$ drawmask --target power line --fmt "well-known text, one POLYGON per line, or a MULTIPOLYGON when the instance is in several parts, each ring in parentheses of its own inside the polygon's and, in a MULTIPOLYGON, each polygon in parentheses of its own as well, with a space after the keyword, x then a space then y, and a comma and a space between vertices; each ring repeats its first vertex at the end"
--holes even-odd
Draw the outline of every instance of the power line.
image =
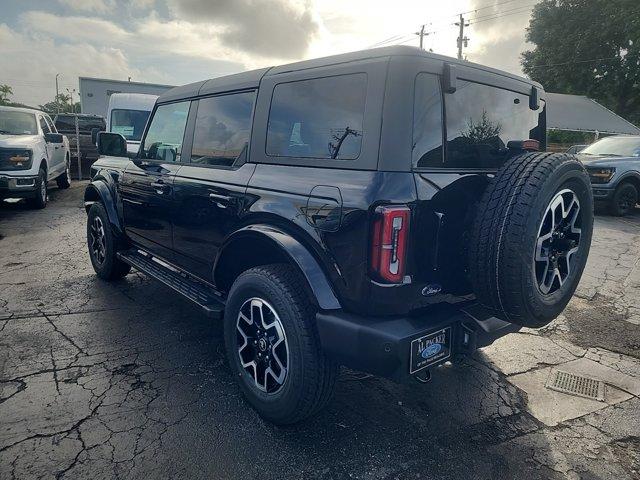
POLYGON ((458 15, 465 15, 470 13, 474 13, 478 11, 490 8, 494 8, 505 4, 512 3, 518 1, 525 1, 523 0, 507 0, 502 2, 501 2, 490 5, 487 5, 483 7, 478 8, 457 14, 458 15))
MULTIPOLYGON (((523 13, 536 4, 535 2, 527 5, 522 5, 505 10, 484 14, 463 21, 473 24, 504 17, 516 14, 523 13)), ((368 48, 373 48, 382 46, 393 43, 398 44, 406 43, 410 38, 414 38, 414 35, 398 34, 380 41, 369 46, 368 48)), ((531 0, 506 0, 492 4, 483 6, 470 10, 456 14, 456 16, 460 17, 469 13, 475 13, 479 11, 498 7, 516 2, 527 1, 531 0)), ((436 30, 425 31, 421 34, 424 36, 431 35, 442 32, 444 28, 436 30)), ((425 25, 431 25, 439 19, 451 18, 454 14, 440 17, 425 25)), ((462 34, 458 37, 466 45, 469 40, 462 34)), ((449 24, 460 27, 460 21, 449 24)), ((459 43, 457 39, 458 45, 458 49, 460 49, 459 43)), ((420 29, 422 32, 422 25, 420 29)))
POLYGON ((469 19, 470 22, 478 22, 479 20, 491 18, 499 18, 503 16, 508 16, 507 13, 514 13, 512 14, 522 13, 529 10, 529 9, 538 3, 532 3, 528 5, 523 5, 510 9, 474 17, 469 19))
POLYGON ((519 10, 515 11, 511 11, 510 13, 504 13, 498 14, 491 16, 480 17, 479 19, 474 19, 470 20, 471 25, 484 22, 509 16, 525 13, 529 11, 530 7, 526 7, 527 8, 519 10))

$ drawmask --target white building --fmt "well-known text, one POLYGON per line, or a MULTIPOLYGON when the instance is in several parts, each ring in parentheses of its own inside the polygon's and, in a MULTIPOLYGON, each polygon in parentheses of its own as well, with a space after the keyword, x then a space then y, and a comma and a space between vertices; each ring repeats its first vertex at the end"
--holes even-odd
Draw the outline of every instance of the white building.
POLYGON ((114 93, 141 93, 145 94, 160 95, 174 86, 166 85, 125 81, 85 77, 79 77, 79 83, 81 110, 82 113, 99 115, 106 118, 110 96, 114 93))

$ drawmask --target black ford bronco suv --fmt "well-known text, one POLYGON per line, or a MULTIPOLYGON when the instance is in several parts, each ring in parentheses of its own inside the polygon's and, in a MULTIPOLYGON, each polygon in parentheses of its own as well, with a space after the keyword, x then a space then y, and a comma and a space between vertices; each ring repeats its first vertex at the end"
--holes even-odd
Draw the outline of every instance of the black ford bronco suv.
POLYGON ((136 158, 127 158, 125 138, 111 132, 98 134, 100 158, 92 167, 92 180, 85 192, 88 246, 93 267, 100 278, 111 281, 125 276, 132 266, 169 286, 201 306, 209 315, 223 317, 228 361, 249 403, 266 419, 281 424, 297 422, 321 409, 329 400, 340 365, 401 381, 413 377, 426 382, 432 369, 523 327, 541 327, 556 317, 570 300, 585 266, 591 242, 593 200, 589 178, 581 164, 571 155, 545 153, 545 93, 539 84, 503 72, 406 47, 389 47, 323 58, 217 78, 172 89, 157 99, 136 158))

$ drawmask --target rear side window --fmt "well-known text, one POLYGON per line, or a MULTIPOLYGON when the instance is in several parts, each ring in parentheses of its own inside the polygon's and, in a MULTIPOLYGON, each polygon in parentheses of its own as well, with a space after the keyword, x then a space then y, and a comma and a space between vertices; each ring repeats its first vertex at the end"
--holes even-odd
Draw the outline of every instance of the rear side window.
MULTIPOLYGON (((89 134, 95 128, 102 131, 105 130, 105 122, 103 118, 99 117, 82 117, 78 117, 78 124, 79 132, 82 133, 89 134)), ((55 117, 55 126, 59 131, 75 133, 75 127, 76 117, 69 115, 59 115, 55 117)))
POLYGON ((158 106, 153 116, 142 147, 141 151, 143 158, 168 162, 180 162, 181 156, 183 139, 190 105, 189 101, 175 103, 158 106))
POLYGON ((416 168, 432 166, 442 167, 444 158, 442 149, 443 139, 442 114, 442 97, 439 80, 436 75, 421 73, 416 78, 414 104, 414 119, 412 152, 413 164, 416 168))
POLYGON ((298 81, 276 85, 273 94, 268 124, 266 150, 268 156, 349 160, 358 158, 361 149, 367 77, 363 73, 298 81))
POLYGON ((447 167, 472 168, 498 168, 511 156, 516 152, 507 150, 508 141, 532 139, 543 140, 537 137, 540 111, 534 111, 529 108, 529 97, 520 93, 461 80, 455 93, 445 96, 447 141, 445 162, 447 167))
POLYGON ((241 159, 245 159, 251 130, 251 123, 255 92, 246 92, 235 94, 200 99, 196 117, 191 162, 208 165, 221 166, 231 166, 241 159))
POLYGON ((55 124, 58 130, 66 132, 75 131, 75 117, 68 115, 58 115, 55 119, 55 124))

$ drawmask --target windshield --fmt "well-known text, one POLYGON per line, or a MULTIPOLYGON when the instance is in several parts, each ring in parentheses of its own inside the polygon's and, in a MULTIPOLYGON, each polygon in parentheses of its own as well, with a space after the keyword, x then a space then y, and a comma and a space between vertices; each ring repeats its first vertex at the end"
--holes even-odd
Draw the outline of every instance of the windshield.
POLYGON ((636 137, 608 137, 600 140, 589 146, 580 152, 581 154, 592 155, 619 156, 629 157, 631 156, 640 157, 640 138, 636 137))
POLYGON ((150 111, 121 109, 114 109, 111 113, 111 124, 110 128, 111 132, 120 134, 124 136, 126 140, 140 141, 148 118, 150 113, 150 111))
POLYGON ((38 129, 35 116, 34 114, 30 113, 16 111, 0 110, 0 134, 23 135, 34 135, 38 134, 38 129))

